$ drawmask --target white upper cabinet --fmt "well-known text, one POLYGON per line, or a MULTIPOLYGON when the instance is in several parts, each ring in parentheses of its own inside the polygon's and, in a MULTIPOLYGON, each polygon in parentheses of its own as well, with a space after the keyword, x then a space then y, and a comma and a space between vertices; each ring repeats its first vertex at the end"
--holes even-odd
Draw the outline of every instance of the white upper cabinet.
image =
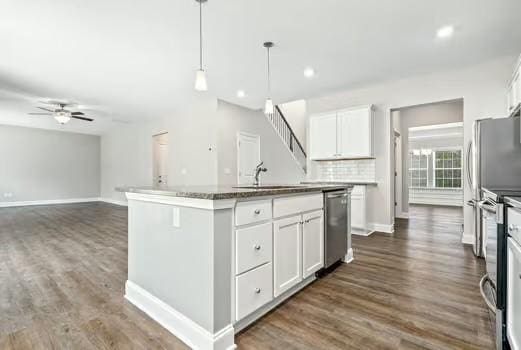
POLYGON ((336 136, 337 130, 337 115, 335 111, 334 113, 311 118, 310 121, 310 135, 311 155, 311 159, 323 159, 332 158, 337 155, 337 140, 336 136))
POLYGON ((319 115, 311 117, 310 122, 310 157, 312 160, 345 159, 370 158, 374 157, 373 148, 373 132, 374 114, 372 106, 369 105, 332 112, 328 114, 319 115))
POLYGON ((373 157, 373 115, 371 106, 358 109, 342 111, 338 111, 338 152, 341 157, 348 158, 358 158, 373 157))

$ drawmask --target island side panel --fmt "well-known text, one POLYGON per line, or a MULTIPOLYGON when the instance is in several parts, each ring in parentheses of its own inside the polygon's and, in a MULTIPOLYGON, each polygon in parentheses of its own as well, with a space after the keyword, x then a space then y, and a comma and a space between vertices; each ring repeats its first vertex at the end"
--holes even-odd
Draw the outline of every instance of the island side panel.
POLYGON ((173 212, 175 207, 170 205, 132 200, 129 203, 129 234, 128 279, 204 328, 209 331, 213 332, 213 299, 212 295, 213 269, 212 257, 214 228, 213 211, 209 210, 184 207, 177 207, 180 211, 179 227, 174 227, 173 220, 173 212))
POLYGON ((233 209, 223 209, 214 211, 214 270, 214 332, 218 332, 232 323, 232 293, 231 289, 232 271, 232 250, 233 244, 232 240, 233 224, 233 209))

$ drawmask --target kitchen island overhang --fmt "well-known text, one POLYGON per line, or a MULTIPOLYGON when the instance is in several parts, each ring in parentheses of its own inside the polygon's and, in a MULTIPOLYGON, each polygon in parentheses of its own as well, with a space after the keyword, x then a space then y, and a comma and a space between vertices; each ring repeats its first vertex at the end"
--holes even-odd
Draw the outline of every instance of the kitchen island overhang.
MULTIPOLYGON (((303 256, 298 257, 296 264, 288 263, 289 267, 297 266, 300 274, 297 279, 279 282, 273 277, 278 273, 273 271, 277 258, 274 252, 275 246, 292 248, 291 242, 273 242, 273 235, 281 221, 288 225, 284 234, 294 235, 302 247, 304 220, 315 219, 316 227, 323 224, 321 190, 335 186, 315 186, 265 191, 212 188, 155 189, 147 188, 119 188, 127 195, 129 216, 128 275, 125 298, 139 308, 191 347, 198 349, 233 349, 235 333, 314 280, 314 274, 303 273, 303 256), (241 232, 241 238, 237 242, 237 232, 241 232)), ((278 278, 285 273, 285 269, 280 269, 278 278)))

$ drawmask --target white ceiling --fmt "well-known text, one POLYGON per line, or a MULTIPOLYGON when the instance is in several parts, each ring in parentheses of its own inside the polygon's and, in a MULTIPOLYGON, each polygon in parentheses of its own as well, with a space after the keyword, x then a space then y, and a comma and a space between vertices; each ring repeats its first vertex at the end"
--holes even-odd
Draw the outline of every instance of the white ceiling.
MULTIPOLYGON (((264 40, 274 41, 276 46, 272 51, 272 81, 274 102, 278 103, 325 94, 332 91, 424 73, 455 68, 521 52, 520 0, 363 0, 210 0, 204 5, 205 65, 211 95, 252 108, 260 108, 266 95, 264 40), (455 35, 449 40, 436 39, 437 28, 448 24, 455 25, 455 35), (303 68, 311 65, 318 74, 313 80, 303 78, 303 68), (244 89, 247 95, 243 100, 236 97, 237 89, 244 89)), ((0 122, 47 127, 58 127, 53 120, 26 116, 39 98, 66 99, 93 106, 97 110, 90 113, 97 121, 93 123, 72 121, 64 130, 101 133, 114 125, 111 119, 126 120, 172 116, 187 105, 198 103, 198 96, 193 90, 194 73, 198 66, 198 7, 194 0, 0 0, 0 122)))

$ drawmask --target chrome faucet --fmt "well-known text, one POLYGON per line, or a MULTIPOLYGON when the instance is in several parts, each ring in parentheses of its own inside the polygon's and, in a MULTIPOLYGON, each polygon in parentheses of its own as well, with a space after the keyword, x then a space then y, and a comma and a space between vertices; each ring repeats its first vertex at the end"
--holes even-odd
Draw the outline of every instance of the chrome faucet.
POLYGON ((255 180, 253 185, 255 186, 259 186, 259 178, 260 172, 267 172, 268 169, 264 167, 263 166, 264 161, 262 161, 256 166, 255 173, 255 180))

